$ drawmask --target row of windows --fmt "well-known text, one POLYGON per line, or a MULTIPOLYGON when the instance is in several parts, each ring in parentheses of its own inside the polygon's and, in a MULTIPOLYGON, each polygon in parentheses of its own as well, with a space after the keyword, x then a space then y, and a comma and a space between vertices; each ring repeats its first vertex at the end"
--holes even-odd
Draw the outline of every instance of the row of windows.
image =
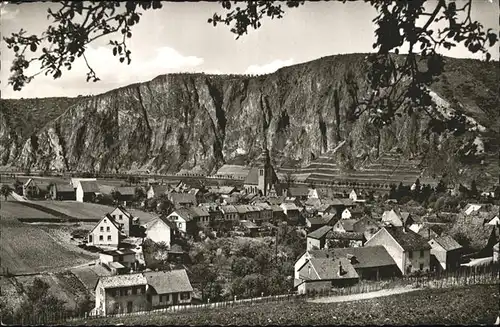
MULTIPOLYGON (((99 235, 99 241, 103 241, 104 240, 104 236, 103 235, 99 235)), ((107 241, 111 241, 112 240, 112 236, 110 235, 107 236, 107 241)))
MULTIPOLYGON (((102 232, 104 232, 104 228, 102 225, 100 228, 101 233, 102 232)), ((110 232, 110 226, 107 226, 106 229, 107 232, 110 232)))
POLYGON ((113 289, 109 291, 111 296, 125 296, 141 294, 145 293, 144 287, 140 286, 136 287, 134 287, 123 289, 113 289))

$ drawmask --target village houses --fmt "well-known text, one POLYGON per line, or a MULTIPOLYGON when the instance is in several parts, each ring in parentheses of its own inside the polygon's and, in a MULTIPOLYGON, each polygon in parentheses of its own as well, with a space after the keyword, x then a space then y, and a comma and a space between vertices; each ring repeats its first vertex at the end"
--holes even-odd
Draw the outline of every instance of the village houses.
POLYGON ((120 231, 120 226, 116 223, 114 219, 110 214, 106 214, 95 226, 88 234, 87 239, 87 246, 93 246, 107 248, 116 248, 119 246, 120 242, 126 236, 120 231))
POLYGON ((163 308, 172 305, 191 304, 193 289, 186 272, 183 268, 182 270, 162 271, 154 271, 131 274, 102 277, 99 279, 95 287, 95 307, 93 311, 95 314, 104 316, 112 314, 129 313, 154 309, 163 308))
POLYGON ((451 236, 447 235, 446 236, 436 237, 428 241, 428 242, 431 247, 430 253, 431 255, 431 271, 455 270, 459 268, 461 263, 462 246, 456 242, 451 236))
POLYGON ((377 245, 384 246, 395 262, 403 275, 407 275, 418 271, 423 272, 430 270, 430 251, 431 247, 423 237, 405 227, 383 227, 365 243, 365 247, 377 245))
POLYGON ((164 243, 168 247, 170 247, 172 236, 172 230, 175 228, 174 223, 167 219, 168 218, 159 217, 148 223, 146 229, 145 234, 146 232, 146 238, 151 240, 156 243, 164 243))

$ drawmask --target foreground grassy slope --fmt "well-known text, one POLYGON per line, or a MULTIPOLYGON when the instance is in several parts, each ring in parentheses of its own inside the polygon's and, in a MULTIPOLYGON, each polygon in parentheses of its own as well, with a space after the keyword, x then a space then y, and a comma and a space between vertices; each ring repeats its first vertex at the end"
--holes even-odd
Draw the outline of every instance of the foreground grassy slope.
POLYGON ((322 325, 341 324, 345 325, 380 324, 403 325, 464 324, 492 324, 495 320, 499 313, 499 294, 498 285, 477 285, 445 289, 429 289, 392 296, 354 302, 322 304, 300 302, 261 304, 248 307, 241 307, 195 311, 171 314, 100 319, 85 321, 78 321, 77 324, 108 325, 123 323, 127 325, 145 324, 162 325, 258 325, 274 324, 287 325, 293 324, 322 325))

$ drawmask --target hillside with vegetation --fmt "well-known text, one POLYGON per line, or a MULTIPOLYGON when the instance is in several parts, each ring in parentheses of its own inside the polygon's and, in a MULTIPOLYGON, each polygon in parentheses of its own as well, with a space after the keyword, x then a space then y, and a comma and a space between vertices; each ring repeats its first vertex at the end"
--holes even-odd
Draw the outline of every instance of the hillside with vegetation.
POLYGON ((428 176, 441 176, 446 172, 455 180, 469 180, 490 173, 498 148, 498 112, 497 108, 499 65, 495 62, 446 58, 446 72, 431 88, 433 97, 438 105, 439 118, 461 113, 467 118, 464 131, 437 133, 436 120, 420 112, 399 117, 390 125, 377 129, 369 121, 368 114, 352 119, 357 100, 370 92, 366 78, 367 65, 365 53, 326 57, 305 63, 283 68, 272 74, 257 76, 231 75, 179 74, 162 75, 148 82, 127 86, 95 96, 74 99, 2 100, 2 131, 0 137, 3 164, 25 169, 118 172, 141 170, 162 173, 174 173, 181 170, 210 174, 225 163, 249 164, 260 154, 263 146, 267 147, 276 166, 292 161, 304 168, 321 156, 327 156, 344 140, 345 144, 331 158, 344 172, 376 163, 385 152, 398 153, 398 160, 419 162, 418 170, 428 176))

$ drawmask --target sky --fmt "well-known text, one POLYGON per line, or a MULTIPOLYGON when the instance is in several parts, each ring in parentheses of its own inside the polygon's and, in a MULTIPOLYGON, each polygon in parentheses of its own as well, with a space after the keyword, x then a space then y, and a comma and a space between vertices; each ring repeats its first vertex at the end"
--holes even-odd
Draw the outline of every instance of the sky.
MULTIPOLYGON (((225 13, 218 2, 163 2, 163 9, 144 11, 140 23, 132 28, 133 36, 128 42, 132 55, 132 64, 121 63, 112 53, 112 47, 107 45, 109 39, 99 39, 87 46, 86 55, 90 64, 96 72, 101 81, 95 83, 86 81, 86 67, 82 58, 76 60, 70 72, 64 69, 62 77, 56 80, 49 76, 39 75, 20 91, 15 91, 7 83, 10 73, 9 68, 13 58, 12 50, 7 49, 4 40, 0 45, 1 60, 0 85, 2 98, 18 98, 93 95, 133 83, 148 81, 159 75, 178 72, 203 72, 213 74, 260 74, 271 73, 282 67, 300 63, 335 54, 372 52, 375 39, 373 18, 377 15, 373 7, 361 1, 343 2, 307 2, 299 8, 287 9, 283 18, 278 20, 265 20, 260 29, 251 31, 237 40, 226 25, 214 27, 206 21, 216 12, 225 13)), ((47 12, 48 7, 58 8, 58 4, 37 2, 18 5, 3 2, 1 7, 0 31, 3 38, 23 28, 29 34, 39 34, 48 27, 47 12)), ((480 20, 486 27, 491 27, 498 32, 499 16, 499 0, 473 0, 472 18, 480 20)), ((462 46, 450 50, 442 49, 441 53, 449 57, 483 59, 482 55, 473 55, 462 46)), ((493 59, 498 60, 499 54, 497 43, 490 51, 493 59)), ((463 0, 457 0, 459 6, 463 0)))

